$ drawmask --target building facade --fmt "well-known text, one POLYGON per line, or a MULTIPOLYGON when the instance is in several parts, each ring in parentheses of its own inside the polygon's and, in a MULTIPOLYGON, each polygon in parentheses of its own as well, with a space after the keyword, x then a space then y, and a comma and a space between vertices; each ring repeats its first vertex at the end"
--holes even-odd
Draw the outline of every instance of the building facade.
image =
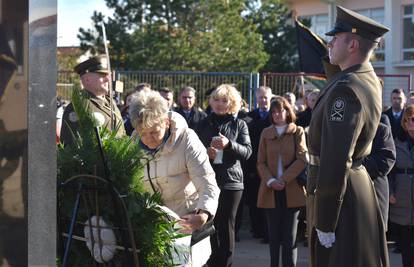
MULTIPOLYGON (((311 23, 311 29, 316 33, 327 40, 325 34, 332 26, 335 20, 335 5, 340 5, 369 17, 389 27, 392 30, 386 34, 384 39, 380 46, 376 51, 372 60, 374 68, 378 74, 398 75, 411 75, 414 71, 414 0, 344 0, 340 1, 330 0, 288 0, 287 2, 297 15, 299 19, 309 19, 311 23)), ((389 92, 395 87, 402 87, 406 92, 411 89, 412 81, 408 82, 407 78, 396 76, 384 79, 385 86, 384 97, 384 105, 389 104, 389 92)))

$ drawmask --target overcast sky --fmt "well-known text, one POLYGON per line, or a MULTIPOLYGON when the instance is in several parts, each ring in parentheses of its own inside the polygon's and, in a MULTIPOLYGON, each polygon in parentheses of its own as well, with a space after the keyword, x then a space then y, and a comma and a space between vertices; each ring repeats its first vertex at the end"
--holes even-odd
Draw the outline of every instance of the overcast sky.
POLYGON ((58 41, 57 39, 58 46, 76 46, 80 43, 77 37, 78 32, 80 27, 87 29, 92 27, 92 22, 91 17, 94 10, 101 11, 104 15, 108 16, 112 14, 111 10, 107 8, 104 0, 58 0, 58 33, 57 31, 58 41))

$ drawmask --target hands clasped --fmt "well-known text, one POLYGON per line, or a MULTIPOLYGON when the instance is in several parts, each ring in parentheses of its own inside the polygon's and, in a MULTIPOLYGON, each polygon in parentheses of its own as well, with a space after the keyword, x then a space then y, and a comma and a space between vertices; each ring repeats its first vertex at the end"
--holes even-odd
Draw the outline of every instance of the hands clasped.
POLYGON ((323 232, 317 229, 316 229, 319 241, 323 247, 324 246, 326 248, 331 248, 333 243, 335 242, 335 233, 333 232, 323 232))
POLYGON ((284 189, 286 184, 284 180, 280 178, 276 178, 274 177, 270 179, 268 183, 268 186, 274 190, 279 191, 283 190, 284 189))

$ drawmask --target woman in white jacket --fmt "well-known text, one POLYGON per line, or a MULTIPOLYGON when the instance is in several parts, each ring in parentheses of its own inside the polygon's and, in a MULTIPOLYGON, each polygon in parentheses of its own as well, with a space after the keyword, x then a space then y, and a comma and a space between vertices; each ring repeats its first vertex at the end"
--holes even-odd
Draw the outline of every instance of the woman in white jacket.
MULTIPOLYGON (((131 122, 136 131, 132 135, 151 158, 145 169, 145 184, 151 190, 160 192, 165 205, 181 217, 180 223, 186 232, 190 233, 198 229, 214 216, 218 205, 219 188, 216 183, 215 174, 212 168, 205 148, 194 131, 188 127, 184 118, 177 113, 168 111, 167 103, 157 91, 142 91, 133 95, 129 109, 131 122)), ((192 247, 192 254, 193 266, 200 266, 207 260, 209 253, 205 246, 211 247, 207 237, 196 245, 199 249, 192 247)))

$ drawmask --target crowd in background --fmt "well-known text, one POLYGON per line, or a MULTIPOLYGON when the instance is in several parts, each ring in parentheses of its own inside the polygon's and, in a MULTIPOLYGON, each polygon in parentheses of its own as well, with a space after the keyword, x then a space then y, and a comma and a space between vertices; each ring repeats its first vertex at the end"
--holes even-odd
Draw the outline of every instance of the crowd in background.
MULTIPOLYGON (((174 100, 174 93, 170 88, 164 87, 156 90, 147 83, 141 83, 124 96, 123 104, 120 108, 126 134, 140 141, 148 153, 155 155, 159 145, 168 142, 172 133, 181 127, 192 129, 186 136, 191 139, 187 147, 193 148, 204 144, 204 151, 191 150, 199 161, 190 166, 185 167, 196 186, 196 191, 202 190, 201 195, 216 197, 217 205, 211 204, 197 205, 207 211, 207 217, 202 220, 213 219, 217 231, 210 237, 211 253, 206 266, 231 266, 236 242, 240 240, 239 233, 242 222, 243 212, 247 209, 251 234, 263 243, 269 243, 271 266, 278 266, 280 247, 283 266, 295 266, 297 255, 296 242, 306 241, 305 208, 305 185, 299 183, 298 177, 306 174, 307 155, 306 135, 314 107, 319 95, 319 89, 304 90, 304 94, 297 102, 295 93, 288 92, 281 96, 273 95, 270 87, 260 86, 256 92, 257 107, 250 110, 233 84, 221 85, 208 91, 208 107, 203 110, 196 104, 197 90, 189 86, 185 86, 179 90, 177 104, 174 100), (165 111, 175 115, 169 117, 167 133, 161 136, 160 143, 151 147, 151 142, 145 143, 143 127, 138 123, 136 97, 146 98, 149 91, 165 99, 165 111), (220 193, 210 186, 211 178, 208 171, 214 171, 216 183, 220 193), (209 177, 206 182, 194 181, 200 168, 205 171, 201 176, 209 177), (209 164, 205 165, 205 159, 209 159, 209 164)), ((389 238, 396 241, 396 252, 401 252, 404 266, 412 266, 414 259, 414 202, 412 197, 414 192, 414 92, 410 91, 406 96, 401 88, 395 88, 391 95, 391 107, 384 108, 384 112, 374 140, 371 155, 364 160, 364 165, 373 180, 384 223, 388 228, 389 238)), ((57 116, 57 141, 59 139, 65 102, 59 100, 57 116)), ((176 158, 175 149, 168 159, 176 158)), ((165 177, 172 176, 166 172, 165 177)))

